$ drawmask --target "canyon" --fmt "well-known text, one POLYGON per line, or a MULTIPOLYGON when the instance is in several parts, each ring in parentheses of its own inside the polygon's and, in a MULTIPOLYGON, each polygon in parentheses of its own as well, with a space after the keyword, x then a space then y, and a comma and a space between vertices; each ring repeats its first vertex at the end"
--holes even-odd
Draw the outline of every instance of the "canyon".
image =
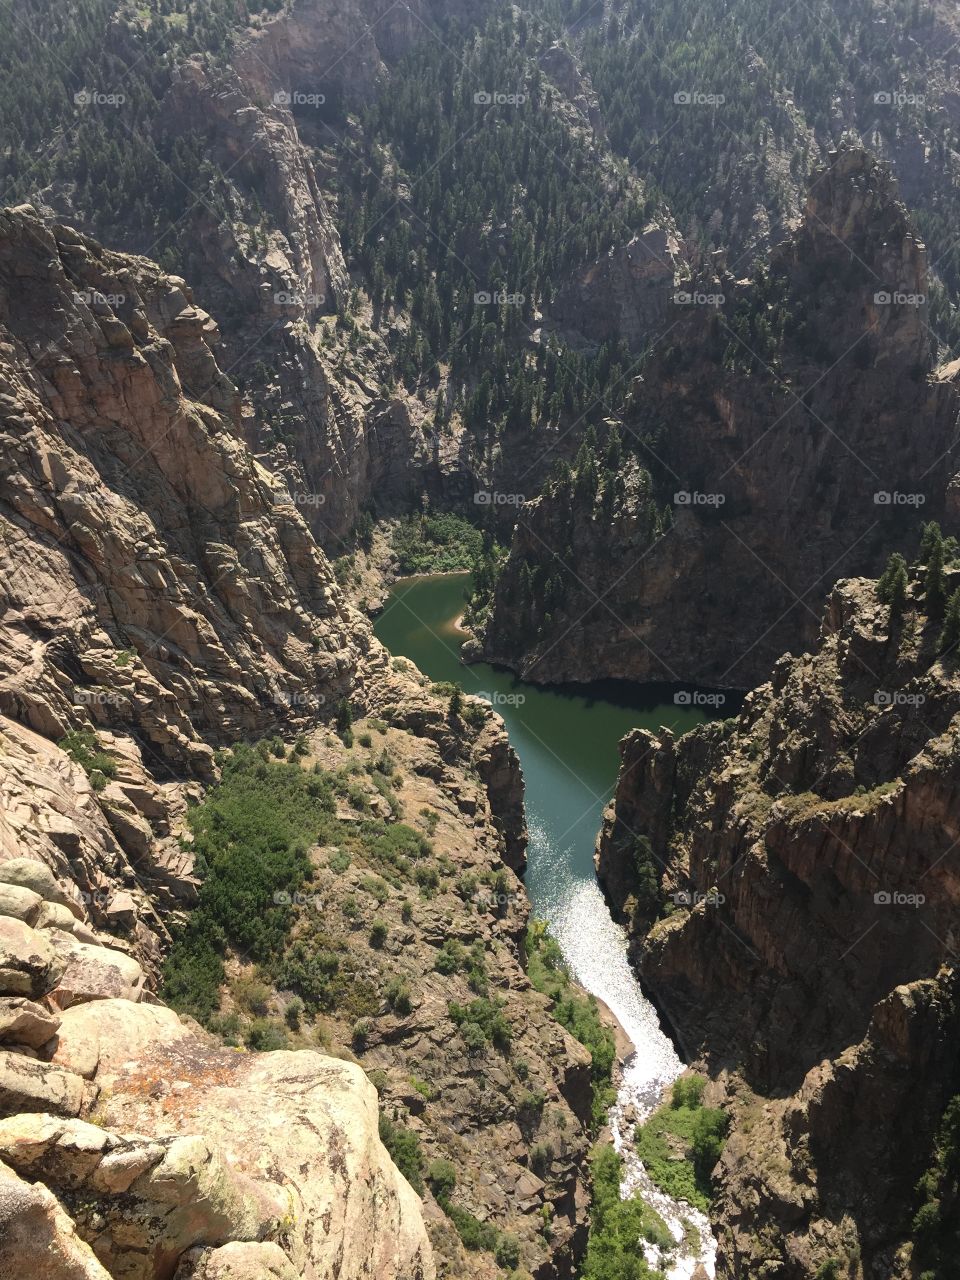
POLYGON ((143 1280, 380 1277, 384 1280, 949 1280, 955 1266, 960 1076, 955 965, 960 553, 957 548, 958 300, 955 16, 944 5, 671 6, 291 0, 56 7, 33 0, 4 15, 0 221, 0 1275, 143 1280))

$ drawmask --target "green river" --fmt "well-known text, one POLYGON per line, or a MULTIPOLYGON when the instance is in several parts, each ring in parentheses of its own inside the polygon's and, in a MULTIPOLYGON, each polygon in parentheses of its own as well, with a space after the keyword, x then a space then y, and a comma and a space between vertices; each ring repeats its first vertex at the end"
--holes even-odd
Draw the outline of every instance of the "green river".
MULTIPOLYGON (((679 1240, 686 1222, 695 1221, 703 1245, 695 1252, 665 1260, 670 1280, 686 1280, 700 1261, 712 1276, 715 1248, 705 1217, 664 1197, 651 1183, 631 1149, 632 1117, 646 1115, 683 1066, 629 966, 625 934, 612 920, 594 875, 593 851, 604 808, 612 796, 618 769, 617 741, 633 727, 687 731, 707 718, 702 709, 674 702, 676 686, 632 686, 612 681, 574 688, 545 688, 524 683, 510 673, 485 664, 462 665, 458 655, 463 635, 456 624, 463 611, 468 574, 444 574, 405 579, 396 585, 374 627, 378 637, 393 654, 408 657, 433 681, 458 681, 466 692, 486 698, 502 716, 522 765, 530 840, 525 884, 536 914, 547 921, 575 977, 612 1009, 636 1048, 625 1065, 618 1100, 610 1116, 615 1144, 625 1159, 624 1193, 637 1190, 659 1209, 679 1240)), ((735 710, 721 705, 713 714, 735 710)))

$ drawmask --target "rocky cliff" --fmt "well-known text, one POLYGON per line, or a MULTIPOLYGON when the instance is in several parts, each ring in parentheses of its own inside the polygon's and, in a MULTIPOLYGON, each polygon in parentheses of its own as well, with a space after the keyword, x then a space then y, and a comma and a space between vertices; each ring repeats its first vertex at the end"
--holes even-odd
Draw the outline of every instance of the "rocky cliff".
POLYGON ((802 223, 752 281, 737 281, 717 261, 713 275, 677 286, 670 321, 638 380, 612 475, 604 440, 579 477, 557 482, 522 508, 483 643, 485 657, 516 667, 526 678, 542 682, 598 677, 681 680, 740 687, 763 677, 782 650, 812 641, 822 601, 838 574, 879 569, 884 554, 914 527, 916 511, 938 516, 945 507, 958 405, 954 365, 935 370, 927 315, 925 254, 887 172, 863 151, 841 149, 812 183, 802 223))
MULTIPOLYGON (((849 1276, 914 1276, 911 1239, 917 1180, 929 1163, 940 1116, 960 1083, 954 962, 957 918, 956 825, 960 688, 952 652, 940 658, 942 624, 924 601, 928 569, 920 565, 902 613, 879 601, 872 580, 844 580, 831 592, 816 650, 777 663, 771 682, 750 693, 738 718, 703 727, 681 738, 636 731, 625 739, 615 805, 607 812, 598 847, 598 873, 615 910, 631 930, 639 973, 689 1057, 702 1061, 724 1085, 734 1129, 717 1173, 720 1189, 713 1211, 719 1229, 723 1275, 813 1276, 834 1258, 849 1276)), ((960 581, 956 568, 946 575, 950 592, 960 581)))
POLYGON ((528 904, 518 878, 526 845, 520 769, 498 716, 475 701, 457 709, 407 662, 391 660, 341 593, 329 565, 281 482, 246 449, 239 393, 218 364, 218 329, 181 279, 18 208, 0 213, 0 379, 2 396, 0 702, 0 1155, 1 1271, 11 1275, 170 1277, 287 1276, 489 1277, 496 1257, 546 1280, 570 1276, 585 1242, 587 1201, 584 1173, 592 1126, 590 1054, 560 1026, 523 971, 528 904), (296 894, 260 884, 260 869, 285 848, 296 894), (281 925, 269 955, 236 934, 237 921, 281 925), (195 915, 214 944, 211 972, 185 951, 195 915), (252 806, 219 857, 203 832, 232 830, 236 804, 252 806), (287 833, 308 808, 317 820, 294 842, 287 833), (231 880, 230 858, 259 855, 231 880), (378 1133, 417 1189, 391 1164, 378 1133), (260 805, 258 786, 280 788, 260 805))
POLYGON ((240 396, 215 362, 216 324, 194 304, 189 287, 146 260, 114 255, 68 228, 47 229, 29 209, 0 214, 0 322, 2 326, 3 468, 0 486, 4 623, 0 648, 0 710, 52 739, 86 728, 109 727, 136 740, 155 765, 211 777, 212 742, 262 732, 283 708, 305 722, 349 691, 357 678, 364 643, 334 585, 332 573, 284 488, 252 458, 241 439, 240 396))

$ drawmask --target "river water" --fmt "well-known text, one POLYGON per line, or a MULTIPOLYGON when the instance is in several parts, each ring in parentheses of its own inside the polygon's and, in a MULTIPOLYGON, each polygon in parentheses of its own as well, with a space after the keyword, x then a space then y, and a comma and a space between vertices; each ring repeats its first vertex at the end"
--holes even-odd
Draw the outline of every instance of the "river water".
POLYGON ((543 689, 486 664, 462 665, 458 655, 463 635, 457 627, 469 578, 465 573, 408 578, 397 584, 375 624, 376 635, 393 654, 408 657, 433 681, 458 681, 468 693, 483 695, 503 717, 522 765, 530 840, 525 884, 536 915, 547 920, 575 977, 610 1008, 636 1048, 624 1066, 618 1097, 610 1116, 614 1142, 624 1159, 624 1195, 637 1190, 661 1214, 678 1242, 676 1250, 661 1260, 652 1246, 647 1261, 664 1267, 670 1280, 689 1280, 699 1262, 714 1276, 715 1245, 706 1218, 686 1204, 677 1204, 654 1187, 632 1150, 633 1127, 656 1106, 665 1087, 684 1068, 649 1001, 644 996, 628 962, 626 935, 611 917, 594 875, 593 852, 603 809, 612 796, 618 768, 617 741, 633 727, 686 731, 706 718, 700 710, 674 703, 675 686, 631 686, 607 681, 586 687, 543 689))

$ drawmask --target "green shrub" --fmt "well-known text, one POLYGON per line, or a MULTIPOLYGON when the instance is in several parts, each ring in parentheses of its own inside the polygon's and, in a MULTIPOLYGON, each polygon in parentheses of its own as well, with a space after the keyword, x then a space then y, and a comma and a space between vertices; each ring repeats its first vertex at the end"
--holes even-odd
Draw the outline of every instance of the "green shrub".
POLYGON ((393 1011, 401 1016, 406 1016, 411 1012, 412 1004, 410 989, 406 981, 399 977, 395 977, 387 984, 386 995, 387 1002, 393 1011))
POLYGON ((440 816, 434 811, 425 807, 420 810, 420 815, 424 820, 429 835, 433 836, 440 821, 440 816))
POLYGON ((461 516, 446 511, 422 516, 410 516, 400 521, 392 536, 391 545, 397 557, 401 574, 414 574, 469 569, 473 561, 481 553, 483 542, 482 533, 461 516))
POLYGON ((462 943, 458 939, 447 938, 438 952, 434 967, 436 971, 446 976, 452 975, 461 969, 465 961, 465 950, 462 943))
POLYGON ((592 1153, 590 1166, 592 1199, 587 1249, 580 1280, 643 1280, 654 1275, 646 1266, 638 1248, 638 1241, 644 1239, 663 1249, 672 1247, 674 1239, 662 1219, 636 1195, 621 1201, 620 1190, 623 1163, 612 1146, 597 1146, 592 1153))
POLYGON ((520 1259, 520 1242, 512 1233, 501 1233, 494 1248, 494 1257, 498 1265, 505 1268, 513 1269, 518 1266, 520 1259))
POLYGON ((602 1127, 616 1095, 611 1082, 616 1049, 613 1033, 602 1021, 597 1003, 593 997, 576 995, 558 943, 547 933, 545 921, 533 920, 526 934, 527 973, 533 987, 552 998, 554 1016, 591 1053, 592 1120, 595 1131, 602 1127))
POLYGON ((313 1012, 333 1007, 337 1004, 345 986, 349 985, 349 976, 340 973, 340 957, 334 952, 299 939, 290 946, 276 970, 276 982, 278 987, 296 991, 304 1004, 313 1012))
POLYGON ((356 1052, 362 1052, 366 1049, 368 1042, 370 1030, 370 1023, 365 1019, 358 1019, 353 1026, 351 1036, 351 1042, 352 1046, 356 1052))
POLYGON ((691 1143, 692 1157, 699 1179, 709 1185, 711 1172, 716 1165, 721 1155, 728 1127, 729 1118, 726 1113, 718 1109, 700 1108, 695 1118, 691 1143))
POLYGON ((247 1031, 245 1039, 248 1047, 256 1051, 268 1051, 284 1049, 288 1047, 287 1037, 282 1027, 278 1024, 266 1018, 258 1018, 251 1023, 247 1031))
POLYGON ((703 1077, 696 1074, 691 1074, 677 1079, 672 1086, 671 1105, 674 1108, 686 1107, 696 1109, 701 1105, 706 1082, 703 1077))
POLYGON ((353 719, 353 715, 351 705, 347 699, 341 699, 337 707, 335 722, 336 730, 339 736, 343 739, 349 734, 352 743, 352 734, 351 730, 353 719))
MULTIPOLYGON (((452 1001, 448 1006, 451 1019, 462 1030, 472 1027, 478 1029, 484 1040, 503 1052, 509 1052, 512 1035, 510 1024, 502 1012, 503 1002, 479 998, 464 1006, 452 1001)), ((471 1038, 476 1043, 475 1033, 471 1038)))
POLYGON ((637 1152, 653 1181, 675 1199, 684 1199, 704 1211, 708 1211, 713 1192, 710 1174, 721 1154, 728 1125, 728 1115, 721 1110, 702 1107, 701 1101, 705 1082, 696 1085, 697 1076, 689 1076, 674 1082, 670 1104, 659 1107, 636 1132, 637 1152), (678 1148, 682 1158, 677 1158, 678 1148))
POLYGON ((312 872, 307 849, 335 828, 333 792, 326 778, 304 772, 297 764, 264 761, 258 749, 239 747, 225 758, 221 781, 188 816, 198 870, 203 879, 196 904, 186 924, 177 930, 164 970, 164 998, 177 1009, 207 1022, 218 1006, 226 953, 232 948, 253 960, 270 976, 276 975, 284 954, 293 917, 291 899, 312 872))
POLYGON ((468 1211, 444 1199, 441 1206, 453 1224, 464 1246, 471 1251, 493 1251, 496 1247, 499 1237, 496 1227, 489 1223, 482 1223, 468 1211))
POLYGON ((544 1092, 540 1089, 524 1092, 517 1101, 517 1107, 518 1117, 526 1124, 536 1123, 542 1115, 546 1100, 544 1092))
POLYGON ((379 1119, 379 1136, 396 1166, 418 1194, 422 1196, 424 1191, 423 1171, 424 1159, 417 1135, 381 1113, 379 1119))
POLYGON ((456 1168, 451 1161, 444 1159, 435 1159, 429 1164, 426 1175, 427 1181, 434 1196, 439 1200, 448 1197, 454 1190, 456 1183, 456 1168))
POLYGON ((105 788, 107 780, 115 777, 117 773, 117 763, 113 758, 101 750, 97 736, 93 730, 70 731, 57 745, 68 754, 87 774, 95 791, 101 791, 105 788))
POLYGON ((487 721, 488 711, 484 704, 474 701, 464 704, 462 711, 462 718, 471 728, 478 729, 482 728, 487 721))
POLYGON ((483 1029, 474 1022, 466 1022, 461 1027, 461 1032, 468 1054, 473 1054, 481 1052, 486 1048, 488 1041, 483 1029))
POLYGON ((917 1189, 919 1205, 912 1222, 913 1260, 916 1268, 940 1280, 952 1280, 957 1271, 956 1261, 960 1254, 960 1221, 955 1208, 960 1196, 960 1095, 956 1095, 948 1104, 941 1119, 931 1165, 919 1182, 917 1189))

